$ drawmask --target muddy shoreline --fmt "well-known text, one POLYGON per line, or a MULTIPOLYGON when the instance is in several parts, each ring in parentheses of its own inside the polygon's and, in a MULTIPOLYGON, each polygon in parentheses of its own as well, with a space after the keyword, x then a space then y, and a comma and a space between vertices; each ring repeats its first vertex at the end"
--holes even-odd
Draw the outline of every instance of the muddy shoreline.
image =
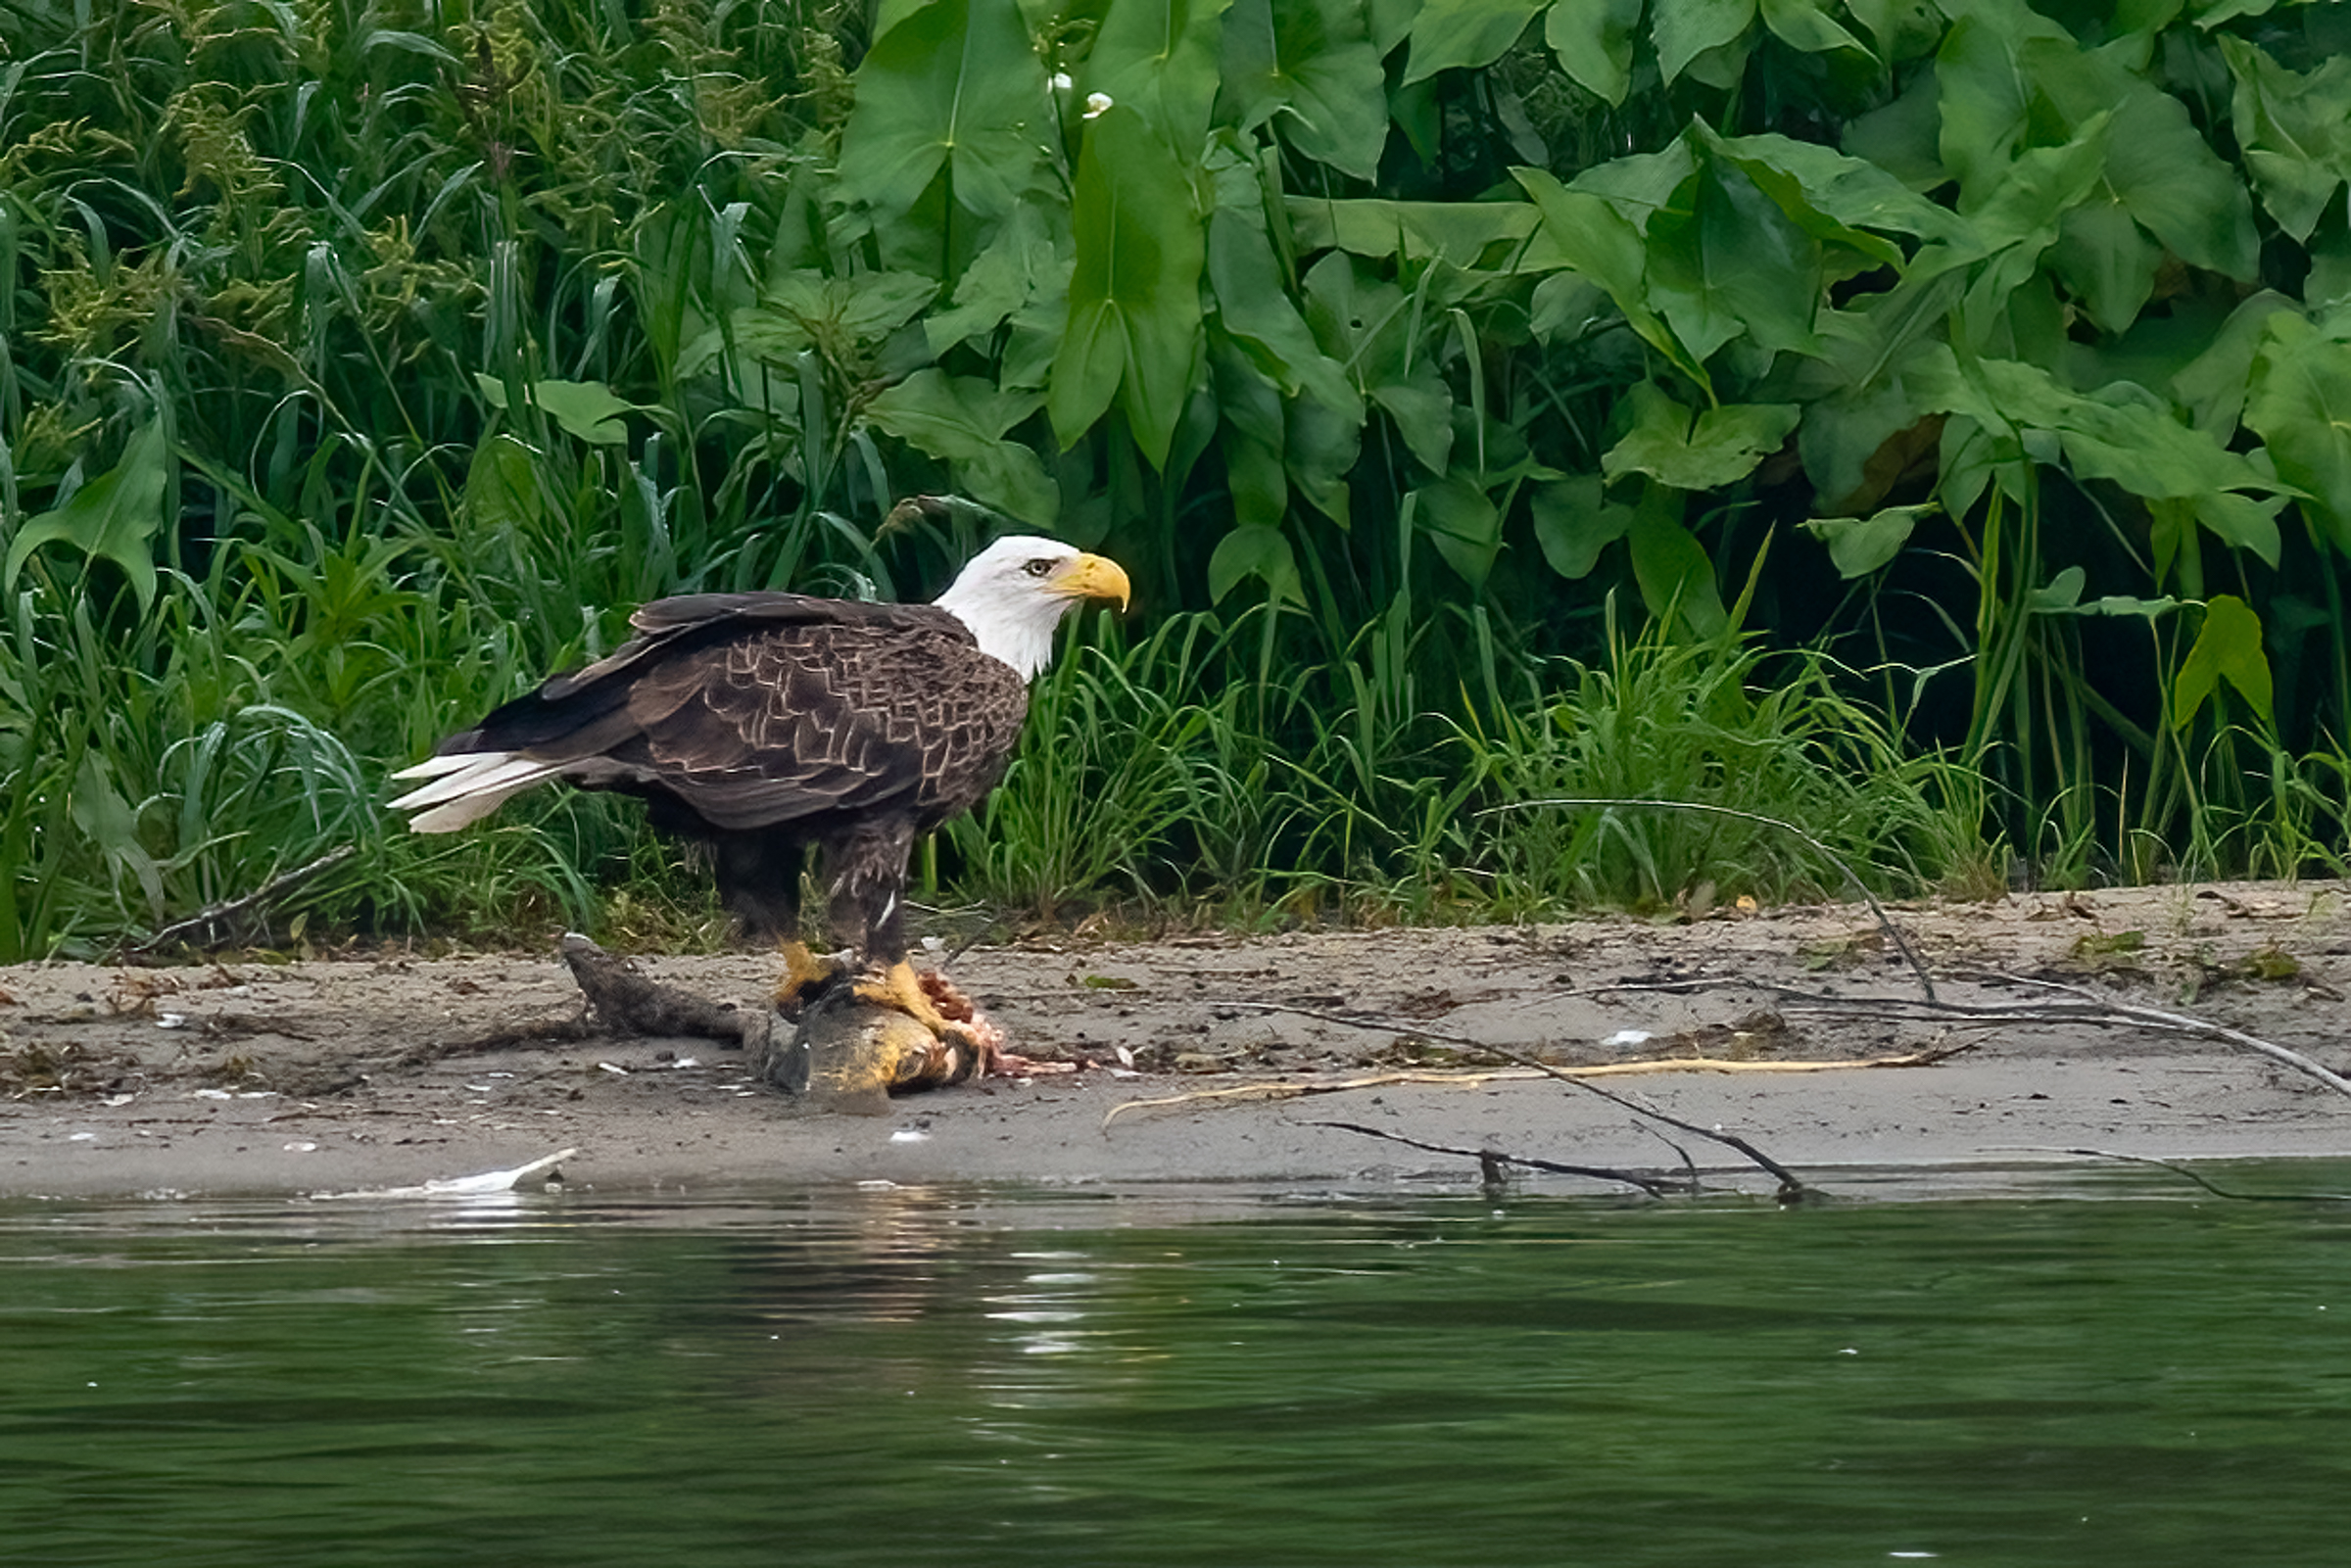
MULTIPOLYGON (((705 1040, 615 1039, 580 1032, 580 996, 554 953, 428 960, 404 954, 291 964, 224 960, 158 970, 57 963, 0 970, 0 1197, 268 1197, 373 1192, 522 1164, 563 1149, 566 1184, 613 1193, 856 1183, 1320 1183, 1346 1188, 1475 1175, 1475 1164, 1327 1125, 1340 1120, 1433 1144, 1652 1172, 1694 1163, 1726 1188, 1768 1192, 1771 1182, 1722 1147, 1655 1128, 1617 1104, 1480 1058, 1477 1041, 1574 1067, 1703 1058, 1737 1067, 1612 1075, 1607 1086, 1698 1125, 1733 1131, 1831 1189, 1839 1168, 1926 1165, 1972 1169, 2079 1161, 2078 1150, 2188 1160, 2351 1155, 2351 1099, 2239 1048, 2141 1028, 1909 1018, 1872 998, 1915 998, 1917 980, 1861 906, 1832 905, 1659 924, 1611 917, 1528 927, 1188 936, 1148 944, 1043 941, 962 954, 952 971, 1028 1056, 1087 1064, 1072 1073, 992 1080, 895 1100, 881 1117, 819 1113, 755 1083, 744 1056, 705 1040), (1932 1066, 1753 1071, 1757 1064, 1853 1063, 1959 1047, 1932 1066), (1203 1098, 1107 1116, 1123 1103, 1277 1084, 1290 1099, 1203 1098)), ((2339 1071, 2351 1066, 2351 889, 2326 883, 2205 885, 1900 907, 1895 912, 1950 1000, 2014 1008, 2047 999, 2054 984, 2191 1014, 2289 1046, 2339 1071)), ((653 975, 754 1007, 773 976, 770 958, 645 960, 653 975)), ((1542 1176, 1542 1190, 1622 1190, 1542 1176)))

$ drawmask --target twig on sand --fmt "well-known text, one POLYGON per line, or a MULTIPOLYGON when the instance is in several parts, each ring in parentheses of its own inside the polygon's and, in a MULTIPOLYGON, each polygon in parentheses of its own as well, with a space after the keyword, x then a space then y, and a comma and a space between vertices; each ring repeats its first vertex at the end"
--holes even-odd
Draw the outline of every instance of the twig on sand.
POLYGON ((1663 810, 1716 815, 1777 828, 1799 838, 1835 865, 1864 901, 1880 927, 1910 967, 1927 1001, 1937 1000, 1933 979, 1927 968, 1902 932, 1848 862, 1818 839, 1791 822, 1763 814, 1708 803, 1622 797, 1591 797, 1587 798, 1547 798, 1510 802, 1483 810, 1479 816, 1541 808, 1663 810))
POLYGON ((2071 1000, 2043 1003, 1970 1004, 1940 1000, 1925 1003, 1909 997, 1837 996, 1744 980, 1737 983, 1759 989, 1821 1012, 1857 1012, 1881 1019, 1891 1014, 1947 1019, 1978 1024, 2018 1024, 2032 1026, 2070 1023, 2111 1028, 2134 1027, 2224 1042, 2268 1058, 2339 1093, 2351 1097, 2351 1080, 2302 1052, 2206 1019, 2099 996, 2085 988, 2057 981, 1998 973, 1982 973, 1960 976, 2062 992, 2071 1000))
POLYGON ((1637 1115, 1724 1146, 1739 1153, 1781 1182, 1777 1198, 1786 1205, 1806 1201, 1819 1195, 1793 1172, 1741 1136, 1690 1122, 1586 1080, 1569 1069, 1560 1069, 1504 1047, 1488 1046, 1489 1050, 1616 1105, 1637 1115))
MULTIPOLYGON (((1472 1045, 1537 1073, 1593 1093, 1637 1115, 1731 1148, 1780 1181, 1780 1201, 1793 1204, 1813 1195, 1813 1191, 1794 1173, 1740 1136, 1690 1123, 1586 1080, 1609 1069, 1607 1066, 1595 1069, 1562 1069, 1508 1047, 1453 1036, 1458 1043, 1472 1045)), ((1129 1107, 1179 1104, 1191 1099, 1243 1098, 1241 1091, 1204 1091, 1196 1094, 1153 1101, 1138 1101, 1113 1108, 1104 1122, 1129 1107)), ((1916 1065, 1920 1058, 1935 1059, 1930 1053, 1901 1062, 1882 1060, 1872 1063, 1804 1065, 1816 1071, 1830 1066, 1916 1065)), ((1708 1063, 1713 1070, 1747 1070, 1761 1064, 1708 1063)), ((1273 1011, 1311 1012, 1276 1004, 1239 1004, 1273 1011)), ((1296 1092, 1309 1093, 1326 1089, 1324 1085, 1296 1085, 1296 1092)), ((1311 1015, 1361 1024, 1364 1021, 1323 1014, 1311 1015)), ((1686 1062, 1653 1065, 1680 1069, 1691 1066, 1686 1062)), ((1429 1039, 1448 1038, 1431 1032, 1415 1030, 1429 1039)), ((1652 1063, 1617 1065, 1652 1068, 1652 1063)), ((1962 1047, 1944 1049, 1940 1055, 1948 1055, 1962 1047)), ((1366 1026, 1392 1027, 1397 1025, 1374 1023, 1366 1026)), ((1268 1084, 1267 1089, 1294 1087, 1268 1084)), ((1349 1086, 1366 1086, 1360 1079, 1349 1086)))
POLYGON ((1491 1181, 1497 1164, 1508 1164, 1554 1173, 1618 1182, 1636 1187, 1652 1197, 1696 1189, 1694 1183, 1618 1169, 1568 1164, 1530 1157, 1513 1156, 1489 1149, 1468 1149, 1429 1143, 1385 1130, 1346 1121, 1317 1121, 1303 1124, 1344 1130, 1409 1146, 1426 1152, 1476 1160, 1491 1181))
POLYGON ((2067 993, 2127 1022, 2165 1030, 2215 1039, 2262 1055, 2290 1068, 2342 1094, 2351 1095, 2351 1080, 2304 1054, 2272 1041, 2197 1017, 2098 997, 2083 988, 2061 982, 2025 978, 2020 981, 2067 993))
MULTIPOLYGON (((1103 1119, 1105 1126, 1127 1112, 1173 1108, 1201 1102, 1289 1099, 1403 1084, 1477 1087, 1495 1081, 1526 1081, 1556 1074, 1531 1066, 1458 1071, 1428 1069, 1389 1071, 1341 1079, 1312 1081, 1280 1080, 1126 1101, 1112 1107, 1103 1119)), ((1858 1059, 1758 1062, 1706 1058, 1668 1058, 1559 1069, 1560 1072, 1576 1077, 1654 1075, 1687 1071, 1794 1073, 1927 1066, 1974 1047, 1968 1043, 1896 1056, 1858 1059)), ((1425 1038, 1444 1038, 1414 1030, 1425 1038)))
POLYGON ((294 887, 357 853, 356 845, 345 844, 298 868, 270 879, 253 892, 207 908, 194 915, 162 927, 142 941, 125 950, 135 954, 149 953, 202 932, 216 935, 218 928, 273 902, 294 887))

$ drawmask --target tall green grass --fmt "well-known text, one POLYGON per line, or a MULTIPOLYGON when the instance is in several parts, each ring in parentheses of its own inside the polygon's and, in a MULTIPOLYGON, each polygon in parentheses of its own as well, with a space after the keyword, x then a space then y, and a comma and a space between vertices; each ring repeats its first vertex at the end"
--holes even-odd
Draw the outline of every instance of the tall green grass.
MULTIPOLYGON (((1197 920, 1349 914, 1393 918, 1529 919, 1594 905, 1658 907, 1694 896, 1840 897, 1841 874, 1793 837, 1754 824, 1638 809, 1494 809, 1561 798, 1712 802, 1788 820, 1826 841, 1882 892, 1997 886, 2005 858, 1983 771, 1909 750, 1825 656, 1769 652, 1751 641, 1616 636, 1593 664, 1495 653, 1498 693, 1445 715, 1402 707, 1417 693, 1382 678, 1384 624, 1367 630, 1347 666, 1295 666, 1263 681, 1257 620, 1176 614, 1134 636, 1109 618, 1093 618, 1034 690, 1031 730, 996 795, 942 839, 945 894, 1033 912, 1123 902, 1197 920)), ((205 577, 166 572, 149 615, 116 604, 128 632, 110 636, 91 598, 61 594, 37 562, 13 599, 0 655, 0 847, 12 879, 0 957, 99 951, 248 890, 346 844, 359 852, 287 897, 278 924, 306 910, 313 931, 460 928, 481 937, 536 941, 557 924, 593 926, 612 889, 636 888, 621 923, 648 935, 710 921, 695 872, 646 833, 633 802, 553 789, 521 796, 484 826, 453 839, 406 834, 380 811, 387 772, 583 647, 578 622, 566 641, 476 603, 429 547, 251 514, 210 547, 205 577)), ((2244 747, 2211 747, 2197 797, 2208 835, 2166 841, 2201 858, 2141 868, 2172 875, 2233 866, 2279 874, 2341 866, 2326 839, 2351 771, 2340 754, 2275 758, 2268 777, 2211 779, 2244 747)))
POLYGON ((1461 852, 1491 870, 1495 912, 1529 918, 1596 904, 1652 908, 1699 899, 1844 897, 1847 866, 1880 892, 1910 893, 1968 879, 1988 856, 1980 799, 1952 789, 1952 771, 1934 758, 1910 754, 1878 717, 1844 693, 1831 663, 1817 654, 1773 655, 1738 638, 1670 643, 1654 635, 1612 641, 1606 663, 1566 666, 1556 690, 1530 683, 1524 703, 1496 715, 1492 730, 1463 727, 1459 744, 1481 778, 1487 809, 1463 826, 1461 852), (1654 801, 1714 806, 1789 823, 1833 847, 1842 863, 1825 860, 1800 837, 1750 818, 1617 805, 1551 805, 1548 801, 1654 801))
POLYGON ((1210 714, 1182 696, 1193 662, 1198 623, 1172 619, 1131 648, 1114 629, 1058 663, 1032 689, 1031 726, 999 787, 973 816, 950 825, 946 834, 960 861, 959 885, 974 897, 1049 914, 1067 899, 1149 890, 1149 870, 1168 851, 1210 714))

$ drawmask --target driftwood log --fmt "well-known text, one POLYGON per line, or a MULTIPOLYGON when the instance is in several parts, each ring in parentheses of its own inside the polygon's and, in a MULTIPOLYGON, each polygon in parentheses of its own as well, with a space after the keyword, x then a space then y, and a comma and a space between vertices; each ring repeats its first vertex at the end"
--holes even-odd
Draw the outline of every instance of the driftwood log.
POLYGON ((746 1011, 730 1004, 716 1003, 682 988, 647 978, 633 960, 609 953, 584 935, 570 932, 562 938, 558 949, 598 1023, 609 1033, 627 1036, 682 1036, 712 1039, 729 1049, 764 1049, 781 1016, 769 1011, 746 1011))

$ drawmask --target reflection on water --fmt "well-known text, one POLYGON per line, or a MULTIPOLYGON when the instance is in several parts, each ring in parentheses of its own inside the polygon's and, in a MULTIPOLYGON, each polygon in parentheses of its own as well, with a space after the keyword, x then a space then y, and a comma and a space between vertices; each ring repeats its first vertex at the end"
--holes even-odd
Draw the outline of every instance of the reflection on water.
MULTIPOLYGON (((27 1205, 0 1211, 0 1560, 29 1564, 1473 1563, 1488 1564, 2330 1564, 2344 1560, 2338 1516, 2351 1466, 2351 1206, 2224 1203, 2123 1177, 2105 1199, 1861 1202, 1806 1212, 1463 1196, 1281 1202, 1235 1194, 1047 1197, 943 1191, 832 1192, 641 1206, 536 1197, 501 1208, 27 1205)), ((2351 1173, 2300 1166, 2238 1179, 2351 1188, 2351 1173)))

